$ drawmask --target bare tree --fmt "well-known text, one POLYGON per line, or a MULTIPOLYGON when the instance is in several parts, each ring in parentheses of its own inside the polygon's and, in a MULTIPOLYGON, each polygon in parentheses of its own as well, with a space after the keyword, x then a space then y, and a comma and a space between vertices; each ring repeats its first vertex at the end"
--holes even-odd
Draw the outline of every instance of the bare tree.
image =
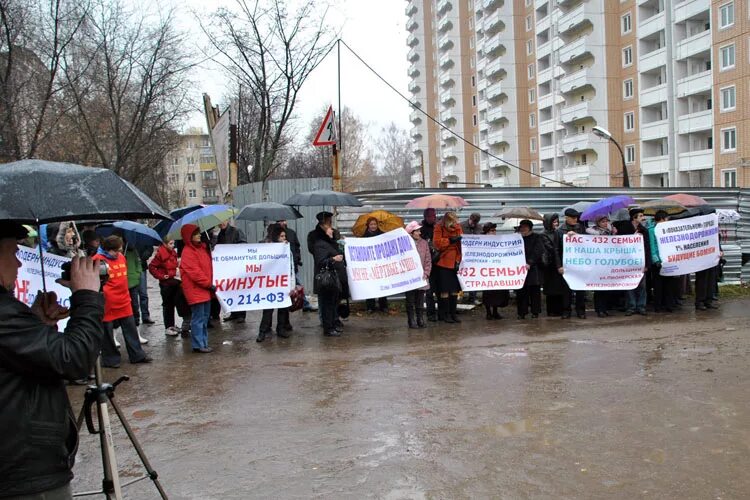
POLYGON ((411 183, 411 169, 410 160, 412 156, 411 149, 411 142, 406 131, 398 128, 393 121, 388 127, 381 129, 381 135, 377 141, 378 151, 377 155, 382 162, 382 169, 384 174, 392 179, 392 188, 400 188, 409 187, 411 183))
POLYGON ((249 181, 266 181, 281 165, 280 152, 291 143, 283 132, 291 121, 299 90, 310 74, 329 52, 336 39, 336 34, 329 31, 326 25, 326 11, 317 13, 318 1, 306 0, 295 10, 290 9, 283 0, 236 0, 236 10, 220 9, 214 14, 211 24, 202 28, 218 55, 214 58, 227 69, 252 98, 255 127, 245 129, 250 147, 249 163, 252 169, 249 181))
POLYGON ((64 54, 78 33, 90 9, 88 1, 47 0, 42 2, 31 0, 0 0, 0 160, 7 161, 36 157, 66 110, 57 100, 64 87, 64 81, 60 76, 64 61, 64 54))

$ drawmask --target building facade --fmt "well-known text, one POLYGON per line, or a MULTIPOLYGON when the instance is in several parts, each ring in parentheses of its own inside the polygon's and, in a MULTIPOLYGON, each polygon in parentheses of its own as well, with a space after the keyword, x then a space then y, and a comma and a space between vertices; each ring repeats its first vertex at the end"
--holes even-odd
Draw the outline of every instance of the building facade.
POLYGON ((170 209, 183 206, 198 204, 216 204, 222 202, 221 196, 218 184, 218 171, 209 135, 204 133, 199 129, 192 129, 181 135, 180 145, 167 157, 167 180, 169 187, 169 203, 170 209))
POLYGON ((430 187, 478 183, 496 186, 561 186, 617 187, 623 185, 623 162, 632 186, 657 187, 750 187, 750 129, 748 125, 750 89, 746 76, 750 67, 750 8, 747 0, 409 0, 406 9, 412 98, 417 107, 411 114, 414 151, 412 183, 430 187), (605 128, 622 148, 622 153, 613 143, 591 133, 594 126, 605 128), (424 112, 439 121, 443 127, 429 119, 424 112))

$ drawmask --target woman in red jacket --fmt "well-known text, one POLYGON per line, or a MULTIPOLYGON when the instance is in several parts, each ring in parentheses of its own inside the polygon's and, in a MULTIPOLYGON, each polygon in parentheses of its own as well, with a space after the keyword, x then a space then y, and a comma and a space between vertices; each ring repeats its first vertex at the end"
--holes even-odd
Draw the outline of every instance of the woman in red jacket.
POLYGON ((184 244, 179 268, 182 280, 182 288, 187 302, 191 307, 191 340, 193 352, 202 353, 209 353, 213 351, 208 345, 208 324, 210 313, 210 304, 212 293, 216 290, 213 284, 212 263, 211 256, 205 242, 201 242, 201 235, 198 226, 191 224, 186 224, 181 229, 181 234, 184 244))
POLYGON ((175 309, 178 297, 181 292, 180 281, 176 278, 178 265, 178 258, 177 253, 174 247, 174 240, 168 240, 162 244, 149 264, 148 269, 152 276, 159 281, 160 291, 162 299, 162 308, 164 324, 166 329, 165 334, 168 336, 176 336, 180 334, 180 328, 175 327, 175 309))
POLYGON ((139 340, 138 331, 133 314, 128 286, 126 258, 123 254, 123 241, 119 236, 113 235, 104 239, 93 260, 106 262, 109 267, 109 278, 103 288, 105 303, 104 325, 105 329, 105 334, 102 341, 102 357, 101 364, 105 367, 116 368, 120 366, 121 357, 119 351, 115 345, 113 333, 116 321, 121 328, 129 357, 130 363, 147 363, 153 360, 144 353, 139 340))
POLYGON ((434 227, 433 243, 439 254, 439 259, 433 268, 433 273, 437 272, 437 279, 439 299, 438 319, 450 323, 456 323, 460 322, 457 316, 457 297, 461 289, 457 274, 458 266, 461 261, 461 241, 463 232, 455 212, 447 212, 440 223, 434 227))

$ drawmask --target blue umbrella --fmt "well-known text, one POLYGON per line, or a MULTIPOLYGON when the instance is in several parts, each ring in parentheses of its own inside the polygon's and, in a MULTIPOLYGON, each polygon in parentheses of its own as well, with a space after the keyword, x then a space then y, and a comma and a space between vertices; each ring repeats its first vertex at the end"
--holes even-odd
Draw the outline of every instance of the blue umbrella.
POLYGON ((134 247, 162 245, 162 238, 155 230, 143 224, 130 221, 118 221, 111 224, 101 225, 96 228, 96 233, 103 237, 109 236, 116 232, 121 233, 125 238, 129 246, 134 247))
POLYGON ((193 224, 198 226, 200 231, 204 232, 220 224, 229 220, 236 215, 237 211, 234 207, 227 205, 211 205, 192 211, 173 223, 166 237, 170 239, 178 240, 182 239, 180 230, 184 224, 193 224))
POLYGON ((632 197, 625 195, 618 195, 611 197, 605 198, 594 203, 583 212, 580 218, 582 220, 593 220, 597 217, 603 215, 608 215, 622 208, 626 208, 631 205, 635 205, 635 201, 632 197))
MULTIPOLYGON (((179 219, 187 214, 199 209, 204 208, 204 205, 197 204, 199 205, 192 205, 184 207, 177 208, 169 212, 174 220, 179 219)), ((171 226, 173 221, 162 220, 157 223, 154 227, 154 229, 162 238, 167 235, 171 226)))

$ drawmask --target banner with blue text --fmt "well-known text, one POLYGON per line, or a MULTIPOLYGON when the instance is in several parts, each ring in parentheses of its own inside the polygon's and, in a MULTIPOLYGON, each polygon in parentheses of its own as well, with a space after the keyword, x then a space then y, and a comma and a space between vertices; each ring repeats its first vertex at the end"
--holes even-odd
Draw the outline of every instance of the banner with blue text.
POLYGON ((357 300, 382 297, 405 292, 427 286, 427 282, 423 278, 423 268, 413 239, 402 227, 377 236, 368 238, 346 238, 345 253, 349 286, 352 299, 357 300))
POLYGON ((458 271, 458 277, 463 291, 501 290, 513 290, 522 288, 526 278, 527 272, 523 240, 519 234, 507 234, 505 235, 463 235, 461 243, 462 247, 462 259, 458 271))
POLYGON ((597 291, 614 290, 631 290, 636 288, 643 277, 646 263, 643 239, 640 234, 618 236, 569 234, 564 236, 563 257, 564 278, 571 289, 580 291, 591 290, 597 291))
POLYGON ((704 270, 717 266, 720 260, 719 239, 719 226, 717 213, 703 216, 693 217, 686 219, 662 222, 655 227, 655 234, 660 257, 662 261, 661 276, 680 276, 704 270))
POLYGON ((212 252, 214 284, 216 288, 216 295, 224 311, 241 311, 283 308, 291 306, 290 291, 294 288, 295 280, 293 273, 290 246, 286 243, 259 243, 257 244, 235 244, 217 245, 212 252))

